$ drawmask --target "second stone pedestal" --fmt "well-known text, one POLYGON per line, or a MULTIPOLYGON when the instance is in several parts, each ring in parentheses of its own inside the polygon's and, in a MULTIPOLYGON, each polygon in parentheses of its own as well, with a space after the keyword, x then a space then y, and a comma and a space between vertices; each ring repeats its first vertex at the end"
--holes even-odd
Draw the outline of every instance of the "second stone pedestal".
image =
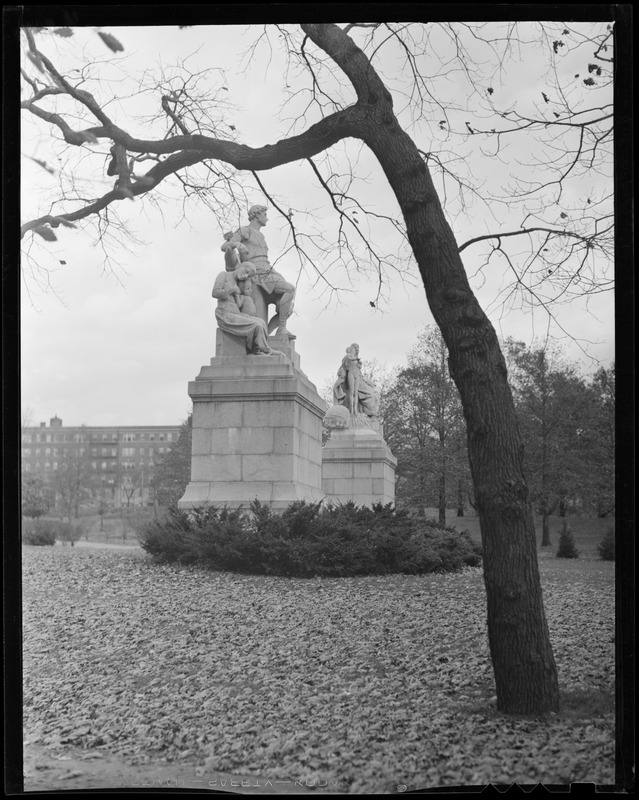
POLYGON ((298 368, 299 358, 292 352, 285 355, 248 355, 216 356, 189 385, 189 394, 193 403, 191 480, 179 504, 182 510, 207 505, 247 508, 255 498, 275 509, 283 509, 296 500, 315 501, 323 500, 321 426, 326 407, 315 387, 298 368))
POLYGON ((371 506, 376 503, 389 504, 395 501, 395 473, 397 461, 379 432, 368 428, 350 428, 342 430, 332 430, 330 439, 323 448, 322 461, 323 488, 327 502, 344 503, 352 500, 356 505, 371 506))

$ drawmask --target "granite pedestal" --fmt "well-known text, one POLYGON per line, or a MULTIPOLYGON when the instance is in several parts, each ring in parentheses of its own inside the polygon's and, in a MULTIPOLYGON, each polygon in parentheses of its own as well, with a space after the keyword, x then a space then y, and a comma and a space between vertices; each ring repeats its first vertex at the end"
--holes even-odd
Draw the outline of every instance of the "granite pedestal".
POLYGON ((364 427, 332 430, 330 439, 323 448, 322 461, 323 489, 326 496, 326 502, 345 503, 352 500, 356 505, 371 506, 376 503, 395 503, 395 473, 397 461, 379 431, 364 427))
POLYGON ((293 502, 303 500, 314 502, 322 500, 322 420, 327 407, 313 385, 300 369, 293 342, 285 337, 270 336, 269 345, 283 353, 271 355, 246 355, 242 340, 218 330, 216 355, 188 387, 193 404, 191 481, 178 505, 182 510, 207 505, 247 508, 255 498, 275 509, 283 509, 293 502))

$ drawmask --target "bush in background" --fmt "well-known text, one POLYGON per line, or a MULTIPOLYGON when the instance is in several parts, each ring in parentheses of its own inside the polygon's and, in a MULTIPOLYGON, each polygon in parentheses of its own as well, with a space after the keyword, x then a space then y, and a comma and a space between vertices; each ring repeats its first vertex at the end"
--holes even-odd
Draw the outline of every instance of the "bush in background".
POLYGON ((562 529, 560 533, 559 546, 555 556, 558 558, 575 559, 579 557, 579 553, 576 547, 573 534, 568 526, 566 521, 564 521, 562 529))
POLYGON ((32 526, 23 525, 22 540, 24 544, 38 546, 48 546, 53 545, 58 541, 69 543, 73 546, 85 533, 85 529, 81 523, 72 523, 54 519, 50 519, 38 518, 32 526))
POLYGON ((614 530, 610 527, 598 545, 598 552, 601 559, 608 561, 615 561, 615 535, 614 530))
POLYGON ((57 538, 61 541, 67 543, 67 542, 74 546, 75 541, 77 541, 84 535, 85 529, 81 524, 73 524, 73 523, 61 521, 57 523, 57 538))
POLYGON ((31 546, 51 546, 55 545, 56 539, 56 532, 54 527, 50 525, 45 521, 38 520, 36 525, 27 527, 23 522, 22 539, 22 543, 31 546))
POLYGON ((150 522, 139 533, 142 548, 159 561, 191 564, 215 570, 302 577, 339 577, 397 573, 415 574, 458 571, 467 566, 477 566, 481 563, 480 549, 472 542, 468 533, 440 526, 433 520, 420 520, 390 506, 358 507, 353 503, 323 507, 318 503, 297 502, 278 514, 256 500, 249 511, 208 507, 186 512, 171 508, 164 518, 150 522))

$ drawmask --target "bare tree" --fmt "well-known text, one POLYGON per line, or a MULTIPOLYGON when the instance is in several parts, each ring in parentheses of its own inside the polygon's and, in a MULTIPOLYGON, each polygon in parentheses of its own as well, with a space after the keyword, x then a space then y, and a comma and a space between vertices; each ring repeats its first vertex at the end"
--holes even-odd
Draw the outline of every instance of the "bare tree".
POLYGON ((92 476, 89 463, 85 455, 71 451, 67 451, 62 456, 52 476, 51 481, 56 497, 56 503, 70 524, 72 517, 79 517, 79 506, 82 499, 90 495, 90 489, 92 481, 92 476))
POLYGON ((131 506, 131 502, 138 490, 141 494, 143 486, 143 471, 138 468, 136 469, 120 473, 120 489, 126 500, 127 511, 131 506))
MULTIPOLYGON (((537 25, 533 43, 549 56, 548 85, 539 86, 539 102, 523 109, 506 97, 498 108, 496 82, 511 51, 525 47, 527 37, 508 23, 493 35, 478 25, 357 25, 302 24, 299 28, 266 26, 261 43, 276 35, 289 50, 295 129, 275 144, 249 148, 217 119, 191 84, 185 91, 152 89, 162 113, 156 136, 132 134, 116 122, 96 93, 104 87, 84 73, 63 75, 36 40, 42 32, 25 29, 24 110, 48 125, 64 141, 63 153, 78 152, 115 180, 113 186, 96 197, 82 197, 77 182, 64 187, 68 193, 45 214, 24 223, 23 234, 53 240, 56 228, 73 226, 92 218, 106 232, 118 201, 157 196, 159 187, 170 177, 182 182, 184 189, 214 203, 235 193, 239 174, 250 175, 289 225, 291 245, 313 266, 308 249, 316 234, 298 231, 292 215, 268 190, 261 173, 297 161, 325 192, 337 218, 337 230, 328 232, 334 242, 335 264, 366 264, 378 278, 375 302, 382 292, 385 270, 400 269, 403 255, 416 265, 433 315, 448 349, 450 371, 459 391, 466 422, 474 495, 482 530, 489 638, 500 710, 515 713, 537 713, 559 708, 557 674, 542 603, 531 505, 522 462, 522 449, 504 360, 492 325, 473 293, 460 255, 471 247, 486 246, 485 264, 501 258, 515 276, 500 304, 536 300, 552 314, 551 303, 606 288, 612 231, 611 200, 608 184, 612 113, 610 101, 589 105, 587 91, 611 83, 612 28, 537 25), (531 154, 528 163, 518 163, 517 187, 499 198, 480 192, 482 176, 469 175, 464 153, 477 146, 490 170, 504 159, 510 140, 527 135, 531 154), (339 169, 334 154, 338 145, 353 163, 372 154, 394 194, 395 211, 381 214, 357 199, 354 171, 339 169), (469 201, 485 204, 491 214, 500 204, 521 202, 522 216, 519 227, 504 229, 497 223, 460 245, 450 227, 469 201), (413 79, 407 94, 381 75, 381 54, 392 47, 413 79), (376 246, 359 220, 365 217, 374 226, 392 229, 402 241, 393 258, 376 246), (452 63, 480 104, 472 108, 442 92, 452 63), (567 183, 583 181, 597 170, 604 174, 601 191, 577 205, 567 183), (578 85, 567 87, 556 66, 564 50, 576 50, 580 63, 578 85), (543 160, 533 143, 542 138, 555 157, 543 160), (490 51, 494 57, 492 74, 478 67, 490 51)), ((317 268, 318 280, 327 280, 323 269, 317 268)))

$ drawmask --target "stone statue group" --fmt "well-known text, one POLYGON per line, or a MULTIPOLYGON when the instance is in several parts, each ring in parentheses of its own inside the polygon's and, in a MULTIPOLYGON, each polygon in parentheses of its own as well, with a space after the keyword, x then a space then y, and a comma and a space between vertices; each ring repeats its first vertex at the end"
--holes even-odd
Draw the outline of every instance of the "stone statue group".
MULTIPOLYGON (((244 339, 247 353, 261 355, 278 354, 269 346, 268 337, 273 332, 290 340, 297 338, 287 329, 287 322, 293 311, 295 287, 273 268, 268 259, 268 248, 261 230, 267 223, 267 207, 260 205, 250 207, 248 214, 249 224, 226 234, 221 249, 224 253, 225 269, 215 280, 212 295, 217 300, 216 319, 221 330, 244 339), (276 313, 268 320, 268 305, 275 305, 276 313)), ((347 348, 338 371, 337 379, 333 387, 333 406, 326 418, 331 427, 352 427, 354 419, 376 418, 379 413, 380 395, 373 383, 362 374, 358 343, 347 348)))
POLYGON ((287 322, 292 313, 295 293, 295 287, 273 268, 268 259, 268 248, 261 230, 267 223, 267 210, 265 206, 256 205, 251 207, 248 214, 249 224, 225 235, 225 240, 221 247, 225 258, 225 271, 217 276, 211 295, 218 300, 216 315, 218 325, 222 330, 245 339, 248 353, 268 355, 274 352, 266 340, 273 331, 292 340, 296 337, 287 329, 287 322), (271 303, 275 305, 276 312, 270 321, 266 319, 266 310, 271 303), (264 316, 260 315, 255 300, 260 298, 265 308, 264 316))

